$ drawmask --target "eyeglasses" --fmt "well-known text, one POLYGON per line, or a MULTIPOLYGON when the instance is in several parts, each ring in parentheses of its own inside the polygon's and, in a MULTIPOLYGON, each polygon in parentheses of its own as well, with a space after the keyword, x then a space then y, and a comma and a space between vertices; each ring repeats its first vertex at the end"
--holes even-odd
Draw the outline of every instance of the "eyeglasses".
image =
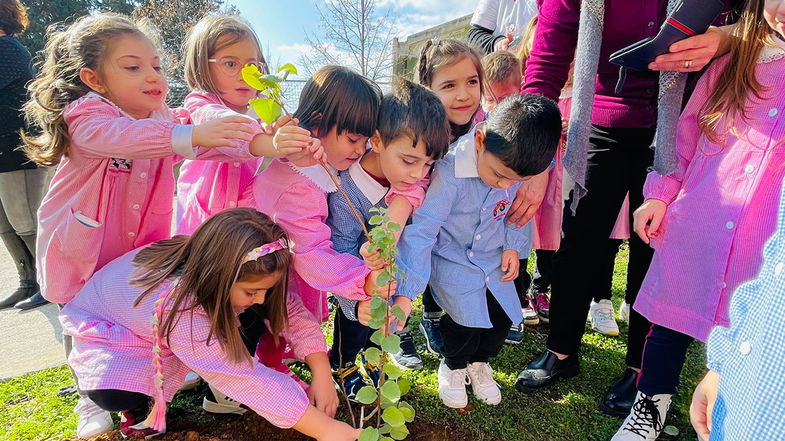
POLYGON ((254 61, 244 64, 240 62, 240 60, 234 57, 222 57, 217 59, 213 58, 208 60, 209 63, 216 63, 218 67, 224 74, 232 76, 238 75, 245 65, 256 65, 260 72, 267 72, 268 70, 267 65, 262 61, 254 61))

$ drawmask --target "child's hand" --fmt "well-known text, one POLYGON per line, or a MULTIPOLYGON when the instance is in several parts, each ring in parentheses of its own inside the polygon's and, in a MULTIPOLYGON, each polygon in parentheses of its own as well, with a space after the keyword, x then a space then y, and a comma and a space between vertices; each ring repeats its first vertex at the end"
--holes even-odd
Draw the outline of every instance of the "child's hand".
POLYGON ((368 300, 358 301, 357 306, 357 313, 356 315, 359 322, 367 327, 371 317, 371 299, 368 300))
POLYGON ((692 402, 690 406, 690 418, 692 425, 700 439, 703 441, 707 441, 710 435, 712 419, 712 412, 717 398, 720 375, 716 372, 710 370, 696 388, 694 392, 692 402))
POLYGON ((361 246, 359 251, 366 265, 371 271, 380 270, 384 268, 385 264, 384 260, 380 256, 378 250, 372 253, 368 251, 370 243, 366 241, 361 246))
POLYGON ((301 153, 310 146, 313 140, 309 131, 293 124, 291 120, 288 124, 278 128, 273 137, 273 145, 279 157, 287 156, 301 153))
POLYGON ((334 417, 338 407, 339 403, 337 392, 330 374, 322 375, 317 375, 315 372, 313 378, 307 393, 307 395, 312 405, 329 416, 334 417))
POLYGON ((639 236, 644 243, 649 244, 650 238, 657 237, 659 227, 664 217, 667 207, 664 201, 654 199, 647 199, 639 208, 634 211, 633 216, 633 229, 639 236))
POLYGON ((266 135, 272 136, 282 127, 289 124, 298 125, 299 121, 290 114, 287 114, 282 116, 276 121, 269 125, 263 127, 264 131, 266 135))
POLYGON ((228 146, 233 145, 236 140, 240 140, 250 142, 254 136, 254 130, 249 126, 249 122, 256 123, 252 118, 240 115, 236 115, 217 119, 193 126, 192 133, 192 145, 204 147, 208 148, 228 146))
POLYGON ((298 154, 293 154, 286 157, 290 160, 293 161, 306 157, 310 154, 317 163, 327 163, 327 156, 323 146, 318 138, 312 138, 311 144, 302 152, 298 154))
MULTIPOLYGON (((398 305, 404 312, 407 319, 410 315, 412 307, 412 301, 408 297, 402 296, 396 296, 392 306, 398 305)), ((396 331, 402 331, 406 325, 406 320, 397 322, 396 331)))
POLYGON ((329 427, 325 428, 323 433, 316 437, 317 441, 354 441, 358 439, 363 429, 356 429, 345 423, 337 420, 333 420, 329 427))
POLYGON ((501 281, 506 282, 515 280, 518 277, 520 264, 518 251, 514 250, 505 250, 502 255, 501 270, 505 273, 501 279, 501 281))
POLYGON ((394 281, 389 284, 391 285, 380 286, 376 284, 376 280, 381 271, 382 270, 376 270, 370 272, 366 277, 364 288, 365 293, 369 296, 377 294, 386 300, 394 295, 398 284, 394 281))

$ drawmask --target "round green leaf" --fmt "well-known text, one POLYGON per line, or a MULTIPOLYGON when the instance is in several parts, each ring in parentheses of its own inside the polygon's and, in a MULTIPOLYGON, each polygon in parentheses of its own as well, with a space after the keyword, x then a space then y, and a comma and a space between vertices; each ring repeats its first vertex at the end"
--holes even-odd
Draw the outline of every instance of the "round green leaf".
POLYGON ((271 124, 281 117, 281 105, 271 99, 259 98, 249 100, 249 103, 261 120, 268 124, 271 124))
POLYGON ((262 75, 261 73, 256 65, 251 64, 243 67, 241 73, 242 77, 246 84, 257 90, 262 90, 267 89, 258 78, 262 75))
POLYGON ((411 384, 409 380, 405 378, 400 378, 397 382, 399 388, 402 396, 407 394, 410 390, 411 386, 411 384))
POLYGON ((370 347, 364 351, 364 355, 367 360, 371 362, 377 362, 381 359, 382 353, 378 348, 374 347, 370 347))
POLYGON ((392 428, 389 424, 385 423, 380 427, 379 428, 380 434, 388 434, 391 432, 392 428))
POLYGON ((383 351, 394 354, 400 351, 400 337, 394 333, 383 338, 381 345, 383 351))
POLYGON ((380 436, 378 429, 371 427, 366 427, 361 433, 359 437, 359 441, 378 441, 380 436))
POLYGON ((375 402, 378 396, 376 390, 373 386, 368 385, 361 388, 358 392, 356 396, 357 401, 363 404, 370 404, 375 402))
POLYGON ((296 75, 298 72, 297 73, 297 69, 292 63, 288 63, 278 68, 278 72, 280 73, 284 73, 284 78, 288 77, 288 75, 292 74, 296 75))
POLYGON ((397 320, 401 322, 405 322, 407 318, 405 313, 401 307, 395 304, 392 308, 392 313, 396 318, 397 320))
POLYGON ((395 441, 392 438, 388 437, 383 437, 378 441, 395 441))
POLYGON ((383 319, 377 319, 371 318, 368 323, 368 327, 372 328, 373 329, 377 329, 381 328, 386 325, 385 324, 385 320, 383 319))
POLYGON ((400 425, 402 426, 393 427, 392 432, 391 430, 390 436, 395 440, 404 440, 409 434, 409 432, 405 425, 400 425))
POLYGON ((381 215, 373 215, 368 221, 369 224, 372 225, 379 225, 381 224, 383 220, 381 215))
POLYGON ((403 369, 391 363, 387 363, 384 367, 384 372, 390 380, 395 380, 399 378, 403 373, 403 369))
POLYGON ((371 342, 372 342, 377 345, 381 345, 382 339, 383 341, 384 336, 383 332, 379 330, 377 330, 372 334, 370 338, 371 342))
POLYGON ((387 381, 382 385, 381 389, 381 393, 383 397, 392 402, 397 402, 400 398, 400 391, 397 385, 394 381, 387 381))
POLYGON ((374 311, 380 310, 386 313, 386 308, 387 304, 386 303, 382 298, 378 296, 375 296, 371 298, 371 310, 374 311))
POLYGON ((405 402, 400 402, 398 405, 398 409, 400 410, 404 417, 407 423, 413 421, 415 416, 415 411, 412 406, 405 402))
POLYGON ((382 419, 393 427, 393 433, 396 428, 405 424, 405 419, 403 415, 398 408, 394 407, 389 407, 383 411, 382 415, 382 419))

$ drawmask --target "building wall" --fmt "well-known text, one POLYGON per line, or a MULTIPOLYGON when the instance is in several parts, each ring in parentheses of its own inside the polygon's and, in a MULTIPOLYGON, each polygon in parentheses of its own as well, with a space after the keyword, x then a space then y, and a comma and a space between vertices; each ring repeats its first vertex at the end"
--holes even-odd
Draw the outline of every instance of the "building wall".
POLYGON ((467 15, 408 36, 405 40, 394 39, 393 44, 393 76, 402 76, 411 80, 413 71, 417 63, 420 50, 425 42, 433 38, 440 38, 442 39, 453 38, 461 40, 466 40, 469 31, 472 14, 467 15))

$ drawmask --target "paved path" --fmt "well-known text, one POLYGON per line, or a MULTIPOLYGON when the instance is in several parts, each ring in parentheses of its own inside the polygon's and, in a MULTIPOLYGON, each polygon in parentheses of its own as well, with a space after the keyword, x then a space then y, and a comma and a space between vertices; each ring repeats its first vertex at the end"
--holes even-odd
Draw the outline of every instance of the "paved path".
MULTIPOLYGON (((49 304, 29 311, 20 311, 13 308, 0 310, 0 381, 35 371, 60 365, 65 363, 65 357, 62 345, 61 328, 57 318, 58 309, 56 305, 49 304)), ((18 287, 18 280, 15 266, 4 246, 0 242, 0 296, 4 297, 18 287)))

